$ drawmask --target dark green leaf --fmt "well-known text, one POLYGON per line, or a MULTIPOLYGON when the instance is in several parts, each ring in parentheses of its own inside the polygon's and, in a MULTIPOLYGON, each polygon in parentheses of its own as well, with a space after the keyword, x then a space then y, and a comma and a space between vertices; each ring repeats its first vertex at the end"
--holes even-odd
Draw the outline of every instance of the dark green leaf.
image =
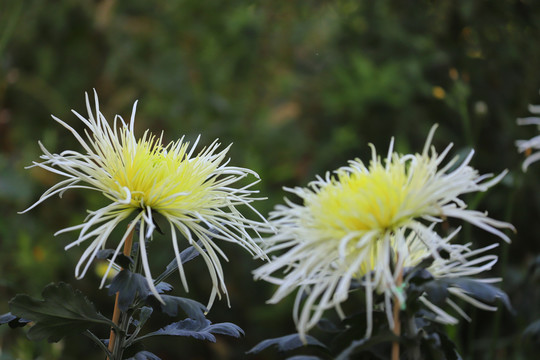
POLYGON ((46 287, 42 294, 44 300, 38 300, 26 295, 18 295, 10 301, 10 309, 12 314, 18 317, 27 319, 36 323, 28 332, 28 337, 32 340, 37 340, 48 339, 49 342, 56 342, 67 335, 79 333, 87 329, 91 324, 103 324, 116 327, 111 321, 96 311, 95 306, 79 291, 73 289, 70 285, 63 283, 51 284, 46 287))
POLYGON ((144 276, 140 274, 134 273, 128 270, 124 269, 117 274, 113 279, 108 290, 109 296, 119 292, 118 300, 118 304, 121 311, 125 311, 132 305, 136 295, 138 294, 142 299, 146 299, 151 293, 150 289, 144 276))
POLYGON ((420 284, 433 279, 433 275, 427 270, 423 268, 418 268, 414 267, 416 268, 409 268, 404 270, 404 276, 406 283, 420 284))
POLYGON ((305 338, 306 342, 304 343, 298 334, 292 334, 281 337, 275 338, 265 340, 259 343, 247 352, 247 354, 253 354, 258 353, 272 346, 276 346, 278 351, 283 352, 295 349, 306 346, 317 346, 326 349, 328 348, 325 345, 315 338, 306 334, 305 338))
MULTIPOLYGON (((125 311, 132 305, 137 294, 141 299, 146 300, 148 297, 153 295, 148 285, 145 277, 139 274, 124 269, 114 277, 109 287, 109 296, 119 292, 118 302, 120 310, 125 311)), ((172 290, 172 286, 165 282, 161 282, 155 287, 159 294, 172 290)))
POLYGON ((238 338, 245 335, 243 330, 238 326, 232 323, 226 322, 224 323, 219 323, 211 325, 210 324, 210 329, 211 333, 216 334, 224 335, 233 337, 238 338))
POLYGON ((181 336, 189 336, 201 340, 205 340, 213 342, 216 342, 216 337, 212 334, 219 334, 231 336, 238 338, 244 334, 243 330, 234 324, 230 323, 225 323, 213 324, 208 320, 206 319, 202 322, 188 318, 188 319, 173 323, 157 331, 145 335, 138 339, 137 341, 148 337, 160 335, 181 336))
POLYGON ((141 328, 146 322, 150 317, 154 310, 150 307, 144 306, 138 311, 140 311, 138 320, 134 320, 134 324, 137 328, 141 328))
POLYGON ((207 310, 205 306, 197 301, 186 298, 179 297, 167 295, 162 295, 161 297, 164 303, 160 303, 157 305, 157 300, 153 297, 149 297, 148 300, 156 306, 160 306, 162 311, 172 317, 177 316, 179 306, 186 314, 189 318, 194 319, 202 323, 206 320, 205 313, 207 310))
POLYGON ((413 267, 413 271, 424 270, 433 264, 434 260, 433 256, 428 256, 423 259, 417 265, 413 267))
POLYGON ((501 301, 506 307, 509 311, 513 312, 513 309, 510 303, 508 296, 505 292, 498 288, 492 285, 478 280, 467 278, 456 278, 452 279, 448 279, 449 284, 460 288, 466 291, 470 295, 478 300, 490 303, 494 303, 497 299, 501 301))
MULTIPOLYGON (((449 283, 440 279, 429 281, 418 287, 425 292, 427 297, 429 301, 436 305, 440 305, 445 303, 449 295, 448 291, 449 283)), ((412 299, 410 300, 416 301, 416 299, 412 299)))
POLYGON ((171 291, 173 288, 173 286, 168 283, 164 282, 160 282, 160 283, 156 285, 156 289, 159 294, 163 294, 163 293, 171 291))
POLYGON ((317 356, 307 355, 298 355, 291 357, 285 359, 288 360, 322 360, 324 359, 317 356))

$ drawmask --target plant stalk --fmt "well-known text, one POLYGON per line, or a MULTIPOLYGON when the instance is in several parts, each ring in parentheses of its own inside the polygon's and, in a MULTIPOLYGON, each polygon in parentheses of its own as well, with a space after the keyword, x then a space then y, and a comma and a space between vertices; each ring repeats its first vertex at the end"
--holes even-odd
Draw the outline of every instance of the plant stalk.
MULTIPOLYGON (((400 337, 401 333, 400 310, 401 304, 399 299, 396 295, 394 302, 393 313, 393 318, 394 326, 392 332, 398 337, 400 337)), ((392 343, 392 351, 391 360, 399 360, 400 347, 398 339, 392 343)), ((401 287, 403 280, 403 269, 401 269, 396 280, 396 286, 401 287)), ((396 258, 396 263, 398 263, 400 259, 396 258)))
MULTIPOLYGON (((135 226, 133 228, 127 237, 124 244, 123 255, 130 257, 131 253, 133 241, 133 235, 135 230, 135 226)), ((112 320, 114 324, 118 325, 121 313, 119 306, 119 294, 117 291, 116 295, 114 308, 112 320)), ((116 332, 111 328, 109 340, 108 349, 110 353, 114 354, 115 343, 117 339, 116 338, 116 332)), ((110 360, 109 356, 107 356, 107 360, 110 360)), ((116 358, 112 360, 117 360, 116 358)))

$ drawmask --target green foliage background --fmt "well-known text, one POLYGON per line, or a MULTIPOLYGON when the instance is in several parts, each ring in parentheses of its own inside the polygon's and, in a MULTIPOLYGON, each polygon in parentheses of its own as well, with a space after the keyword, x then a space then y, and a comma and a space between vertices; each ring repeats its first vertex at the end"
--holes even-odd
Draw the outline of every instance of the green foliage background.
MULTIPOLYGON (((504 310, 494 313, 470 310, 474 321, 448 329, 466 359, 529 359, 539 350, 537 341, 521 336, 525 327, 540 316, 539 283, 531 267, 540 251, 540 166, 536 165, 523 175, 513 141, 536 135, 534 127, 516 127, 515 118, 528 115, 527 104, 540 102, 540 3, 534 0, 400 1, 395 0, 289 1, 194 0, 168 1, 65 0, 61 1, 3 0, 0 9, 0 313, 7 312, 7 301, 19 291, 37 295, 48 282, 64 280, 85 291, 105 314, 114 304, 104 290, 96 290, 98 275, 94 273, 79 281, 74 279, 73 267, 82 249, 62 250, 75 234, 53 237, 54 231, 83 221, 87 209, 95 209, 105 202, 98 193, 67 192, 62 199, 53 199, 24 215, 16 214, 34 202, 44 190, 60 179, 37 169, 23 169, 39 156, 38 139, 53 151, 79 147, 67 132, 48 116, 52 113, 81 130, 81 125, 69 109, 85 113, 84 91, 98 90, 103 114, 111 120, 115 113, 128 117, 134 100, 139 99, 137 129, 140 135, 147 127, 169 140, 202 134, 201 145, 219 138, 224 145, 234 143, 230 153, 233 164, 254 169, 261 175, 260 192, 269 199, 257 205, 264 215, 285 196, 282 186, 304 186, 316 175, 337 168, 356 156, 367 160, 370 141, 383 153, 394 135, 398 152, 419 152, 431 125, 440 123, 434 143, 440 150, 453 141, 453 155, 476 149, 473 165, 483 173, 511 170, 505 180, 485 196, 467 199, 480 209, 488 209, 492 217, 512 222, 518 230, 511 245, 502 244, 498 250, 501 259, 493 275, 503 277, 502 287, 508 292, 518 313, 514 317, 504 310)), ((165 338, 160 342, 149 342, 148 348, 165 359, 220 359, 243 359, 245 351, 263 339, 293 333, 292 301, 274 305, 264 304, 274 290, 269 285, 251 280, 251 271, 259 264, 238 248, 225 247, 230 260, 224 269, 233 307, 222 301, 215 305, 208 317, 214 321, 234 321, 247 332, 243 340, 222 339, 215 345, 165 338)), ((0 327, 0 359, 96 359, 99 353, 85 338, 72 337, 57 344, 30 344, 21 333, 0 327)), ((189 264, 191 297, 205 303, 210 283, 203 265, 189 264)), ((170 261, 170 239, 165 235, 155 242, 154 259, 159 265, 170 261)), ((466 227, 461 242, 473 241, 478 247, 499 239, 466 227)))

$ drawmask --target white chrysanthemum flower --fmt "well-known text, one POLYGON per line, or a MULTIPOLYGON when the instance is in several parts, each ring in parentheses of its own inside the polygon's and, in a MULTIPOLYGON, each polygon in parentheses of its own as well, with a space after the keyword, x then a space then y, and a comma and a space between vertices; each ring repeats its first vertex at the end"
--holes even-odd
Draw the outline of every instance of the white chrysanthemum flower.
POLYGON ((187 292, 187 283, 179 256, 180 250, 177 232, 184 236, 199 252, 206 264, 213 284, 209 305, 222 293, 227 294, 220 258, 227 259, 215 240, 234 242, 258 257, 265 255, 247 232, 251 229, 265 228, 267 224, 263 217, 250 205, 256 198, 250 197, 257 192, 250 188, 259 181, 256 173, 248 169, 230 166, 226 155, 229 147, 218 151, 220 144, 216 141, 196 155, 195 150, 198 140, 192 145, 182 139, 163 146, 161 137, 157 137, 146 131, 140 140, 134 136, 135 101, 129 125, 117 114, 112 128, 99 110, 98 97, 95 93, 95 113, 93 115, 88 95, 86 94, 88 119, 72 110, 87 128, 81 135, 73 127, 53 116, 55 120, 71 132, 83 148, 84 152, 66 150, 58 154, 50 152, 40 143, 43 152, 42 161, 33 165, 67 178, 48 189, 27 211, 56 194, 62 195, 65 190, 80 188, 96 190, 111 200, 110 204, 96 211, 90 211, 84 223, 61 230, 56 234, 72 231, 80 231, 77 240, 68 245, 66 249, 90 241, 75 269, 76 278, 84 276, 99 250, 104 248, 111 232, 127 219, 131 219, 131 223, 118 243, 110 265, 103 277, 102 286, 129 233, 139 224, 140 250, 144 272, 150 287, 155 295, 160 298, 154 286, 145 246, 145 239, 150 239, 155 228, 152 217, 155 212, 160 214, 169 222, 173 248, 179 267, 180 278, 187 292), (245 205, 256 213, 263 222, 246 219, 236 208, 240 205, 245 205), (249 175, 254 175, 257 179, 246 186, 236 187, 237 182, 249 175))
MULTIPOLYGON (((285 189, 298 196, 304 202, 297 205, 286 198, 286 205, 278 205, 269 217, 277 233, 269 238, 267 253, 286 251, 255 271, 255 276, 280 286, 269 302, 276 303, 295 290, 299 289, 294 309, 294 317, 300 334, 304 334, 317 323, 325 310, 334 307, 339 311, 339 304, 347 299, 353 278, 365 286, 368 318, 368 336, 370 335, 373 292, 386 294, 387 304, 395 296, 403 296, 395 282, 403 267, 415 265, 429 254, 438 260, 434 262, 436 276, 442 276, 450 271, 454 273, 466 272, 477 273, 491 266, 492 257, 470 260, 470 250, 450 244, 433 231, 433 225, 448 218, 457 218, 481 228, 509 242, 509 239, 499 228, 514 229, 511 224, 489 218, 486 213, 467 209, 467 204, 458 197, 463 194, 486 190, 502 179, 506 171, 493 178, 491 174, 481 175, 469 165, 473 151, 456 168, 457 156, 439 169, 452 145, 451 144, 439 155, 431 144, 436 125, 430 131, 422 154, 401 155, 393 152, 393 140, 384 163, 372 145, 372 158, 368 166, 357 160, 351 161, 349 165, 310 183, 308 188, 285 189), (443 262, 438 254, 439 247, 453 254, 452 262, 443 262), (285 272, 284 278, 274 275, 279 269, 285 272)), ((387 307, 388 317, 391 324, 391 308, 387 307)))
MULTIPOLYGON (((526 171, 529 166, 534 162, 540 160, 540 151, 532 153, 532 150, 540 150, 540 135, 538 135, 528 140, 517 140, 516 144, 519 153, 525 153, 527 156, 522 165, 523 171, 526 171)), ((532 117, 518 118, 517 121, 517 125, 536 125, 540 131, 540 117, 530 116, 532 117)), ((528 109, 532 114, 536 115, 540 115, 540 105, 529 105, 528 109)))

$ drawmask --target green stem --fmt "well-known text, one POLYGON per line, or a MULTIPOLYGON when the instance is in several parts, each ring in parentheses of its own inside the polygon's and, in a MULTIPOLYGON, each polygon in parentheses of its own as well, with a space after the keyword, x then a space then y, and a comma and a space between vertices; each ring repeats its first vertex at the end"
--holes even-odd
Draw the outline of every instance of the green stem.
MULTIPOLYGON (((126 320, 125 316, 126 314, 120 310, 119 305, 119 292, 116 295, 112 321, 118 325, 121 315, 122 317, 122 321, 120 324, 120 332, 115 329, 111 329, 110 333, 108 350, 109 354, 112 352, 112 357, 109 355, 107 356, 107 360, 121 360, 121 356, 123 351, 123 345, 129 324, 126 320)), ((133 235, 135 230, 134 226, 125 241, 124 245, 123 254, 130 257, 132 248, 133 240, 133 235)))
POLYGON ((138 342, 139 342, 144 339, 154 336, 156 334, 150 333, 143 335, 139 337, 133 338, 135 339, 130 340, 130 345, 132 345, 138 342))
POLYGON ((171 269, 160 274, 154 281, 154 285, 156 285, 162 282, 163 281, 172 274, 177 271, 178 267, 178 266, 176 263, 176 259, 173 259, 167 267, 171 266, 171 269))
POLYGON ((112 354, 110 353, 108 349, 102 341, 94 334, 91 331, 87 330, 83 333, 83 334, 89 338, 93 341, 106 353, 108 357, 111 357, 112 354))
POLYGON ((114 348, 113 356, 112 360, 121 360, 125 349, 125 341, 128 329, 130 323, 129 318, 127 312, 122 312, 122 317, 120 323, 121 330, 119 334, 118 334, 116 338, 116 342, 114 348))
MULTIPOLYGON (((400 306, 401 308, 400 299, 396 295, 394 302, 393 314, 394 326, 392 330, 395 335, 399 338, 401 337, 400 306)), ((399 360, 400 354, 400 345, 399 340, 395 340, 392 344, 392 360, 399 360)), ((396 283, 396 287, 401 287, 403 279, 403 270, 401 269, 398 276, 396 283)), ((398 264, 399 262, 399 254, 397 254, 395 263, 398 264)))

